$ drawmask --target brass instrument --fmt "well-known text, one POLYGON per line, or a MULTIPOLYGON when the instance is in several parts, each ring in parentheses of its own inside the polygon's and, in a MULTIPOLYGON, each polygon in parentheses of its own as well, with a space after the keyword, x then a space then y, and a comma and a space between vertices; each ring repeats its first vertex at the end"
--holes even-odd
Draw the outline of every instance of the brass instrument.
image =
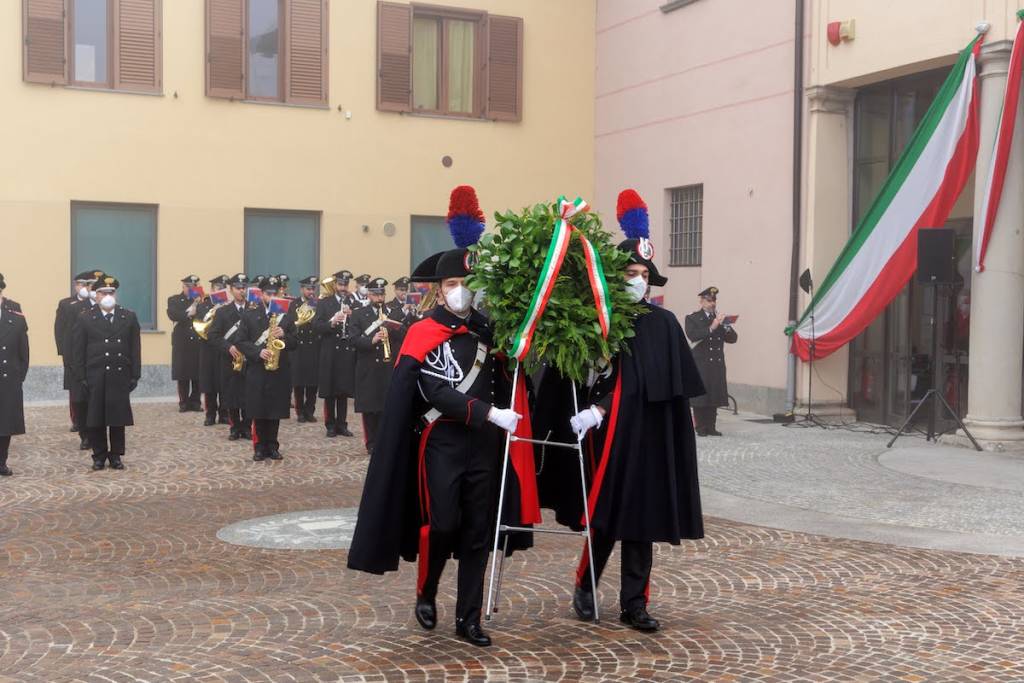
POLYGON ((244 366, 245 362, 245 358, 243 354, 239 353, 239 356, 232 361, 232 370, 235 372, 241 372, 244 366))
POLYGON ((296 310, 296 327, 301 327, 310 323, 316 315, 316 309, 309 305, 307 301, 303 300, 303 302, 296 310))
POLYGON ((321 289, 320 299, 327 298, 334 295, 334 283, 336 278, 332 276, 321 279, 320 283, 321 289))
POLYGON ((217 310, 222 304, 215 305, 203 316, 202 320, 197 320, 193 319, 192 326, 195 333, 203 340, 208 340, 209 329, 212 324, 214 316, 217 310))
POLYGON ((382 342, 383 358, 382 356, 383 361, 387 362, 391 360, 391 348, 389 336, 389 332, 384 322, 388 319, 385 306, 381 306, 379 318, 380 328, 383 334, 382 342))
POLYGON ((280 368, 280 355, 286 346, 283 340, 271 337, 271 333, 278 325, 279 315, 271 315, 267 333, 266 349, 271 352, 272 357, 264 362, 264 369, 271 372, 276 371, 280 368))

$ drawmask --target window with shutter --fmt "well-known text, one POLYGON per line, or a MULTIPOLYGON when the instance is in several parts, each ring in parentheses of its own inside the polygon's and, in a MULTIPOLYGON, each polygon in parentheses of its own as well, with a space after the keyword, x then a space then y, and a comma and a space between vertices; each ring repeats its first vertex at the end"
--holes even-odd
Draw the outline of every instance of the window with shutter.
POLYGON ((522 115, 523 34, 523 22, 521 18, 490 15, 488 19, 487 104, 486 116, 494 120, 519 121, 522 115))
POLYGON ((328 100, 328 7, 327 0, 290 0, 288 5, 287 24, 286 92, 288 101, 297 104, 307 104, 326 105, 328 100))
POLYGON ((206 87, 208 96, 237 99, 245 98, 245 21, 244 0, 206 0, 206 56, 207 68, 206 87))
POLYGON ((159 92, 162 86, 161 63, 161 0, 117 0, 117 10, 115 21, 116 50, 115 55, 115 88, 149 92, 159 92))
POLYGON ((66 57, 67 15, 66 0, 23 0, 23 74, 25 82, 42 83, 53 85, 65 85, 68 80, 68 65, 66 57))
POLYGON ((412 77, 412 58, 411 51, 412 29, 412 8, 408 5, 380 1, 378 5, 378 56, 377 101, 379 110, 384 111, 406 112, 411 111, 412 77))

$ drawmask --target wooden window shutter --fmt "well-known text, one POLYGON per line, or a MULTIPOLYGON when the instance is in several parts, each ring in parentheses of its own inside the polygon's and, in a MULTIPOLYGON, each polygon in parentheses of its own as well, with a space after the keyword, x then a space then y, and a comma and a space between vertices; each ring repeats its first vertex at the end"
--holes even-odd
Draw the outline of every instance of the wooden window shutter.
POLYGON ((157 92, 162 89, 161 0, 118 0, 115 4, 115 80, 114 87, 118 89, 157 92))
POLYGON ((287 4, 286 77, 286 101, 292 103, 326 105, 328 101, 328 0, 289 0, 287 4))
POLYGON ((68 81, 68 63, 66 51, 67 39, 67 23, 66 0, 23 0, 23 77, 26 82, 43 83, 54 85, 65 85, 68 81))
POLYGON ((244 18, 245 0, 206 0, 206 94, 211 97, 238 99, 244 98, 245 88, 245 27, 244 18))
POLYGON ((520 18, 489 15, 487 19, 487 60, 486 117, 494 120, 511 121, 520 121, 522 116, 523 86, 523 20, 520 18))
POLYGON ((412 110, 412 72, 411 39, 412 11, 410 5, 379 1, 378 12, 377 108, 381 111, 408 112, 412 110))

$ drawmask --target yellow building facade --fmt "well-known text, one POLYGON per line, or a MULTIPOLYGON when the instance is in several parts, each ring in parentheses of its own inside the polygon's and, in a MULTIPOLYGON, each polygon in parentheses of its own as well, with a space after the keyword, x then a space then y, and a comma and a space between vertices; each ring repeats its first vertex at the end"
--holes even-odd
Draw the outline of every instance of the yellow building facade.
MULTIPOLYGON (((60 398, 59 365, 51 330, 57 301, 68 294, 74 269, 109 267, 81 260, 125 259, 123 243, 89 243, 108 211, 135 211, 152 223, 152 253, 131 254, 126 270, 150 275, 152 291, 147 294, 153 321, 143 338, 144 394, 169 395, 170 323, 164 311, 166 299, 180 290, 180 278, 193 273, 204 279, 245 270, 247 252, 261 248, 260 219, 279 217, 286 232, 292 217, 313 227, 313 242, 297 240, 320 275, 344 268, 392 279, 408 273, 415 249, 436 243, 451 188, 462 183, 476 186, 485 213, 553 199, 560 194, 590 196, 594 185, 593 138, 594 3, 587 0, 453 0, 444 7, 365 0, 314 0, 314 14, 305 14, 302 0, 275 0, 280 23, 264 36, 248 34, 234 45, 250 68, 240 97, 210 97, 212 65, 210 32, 224 16, 211 16, 211 0, 152 0, 156 62, 144 60, 158 77, 152 88, 127 87, 135 37, 126 27, 148 3, 138 0, 12 0, 0 4, 0 100, 6 105, 0 139, 0 269, 8 284, 6 295, 22 304, 31 328, 33 367, 26 389, 28 398, 60 398), (258 37, 291 40, 303 21, 321 16, 323 99, 300 90, 303 53, 286 45, 269 64, 258 37), (45 26, 64 27, 66 83, 48 84, 38 77, 41 42, 25 43, 28 23, 42 19, 55 6, 68 12, 45 26), (406 79, 417 84, 407 107, 394 107, 394 80, 378 84, 393 66, 387 50, 401 56, 409 42, 406 79), (515 78, 515 57, 519 66, 516 98, 500 117, 487 89, 500 73, 515 78), (521 45, 510 63, 493 30, 501 19, 521 45), (86 26, 84 16, 106 2, 110 17, 105 29, 86 26), (377 23, 387 13, 398 35, 377 23), (107 74, 105 86, 78 83, 107 74), (286 102, 273 100, 274 88, 284 88, 286 102), (257 80, 277 68, 282 78, 257 80), (425 95, 419 88, 424 81, 437 90, 425 95)), ((254 31, 266 5, 257 0, 213 0, 214 9, 238 9, 243 31, 254 31)), ((283 261, 295 256, 288 245, 279 248, 283 261)))

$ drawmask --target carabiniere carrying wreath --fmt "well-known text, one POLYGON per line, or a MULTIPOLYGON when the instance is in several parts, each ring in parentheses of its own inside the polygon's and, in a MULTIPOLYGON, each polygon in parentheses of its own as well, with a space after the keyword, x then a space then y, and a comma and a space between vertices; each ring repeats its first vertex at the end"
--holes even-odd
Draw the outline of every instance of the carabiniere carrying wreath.
POLYGON ((527 372, 532 372, 541 363, 547 363, 577 382, 584 382, 591 367, 623 350, 625 340, 633 335, 631 319, 642 312, 644 307, 629 300, 622 276, 630 256, 616 248, 597 214, 588 212, 586 203, 579 199, 572 203, 562 198, 554 204, 539 204, 518 212, 495 213, 495 232, 486 234, 472 249, 477 260, 468 286, 484 293, 484 304, 492 324, 497 349, 523 362, 527 372))

